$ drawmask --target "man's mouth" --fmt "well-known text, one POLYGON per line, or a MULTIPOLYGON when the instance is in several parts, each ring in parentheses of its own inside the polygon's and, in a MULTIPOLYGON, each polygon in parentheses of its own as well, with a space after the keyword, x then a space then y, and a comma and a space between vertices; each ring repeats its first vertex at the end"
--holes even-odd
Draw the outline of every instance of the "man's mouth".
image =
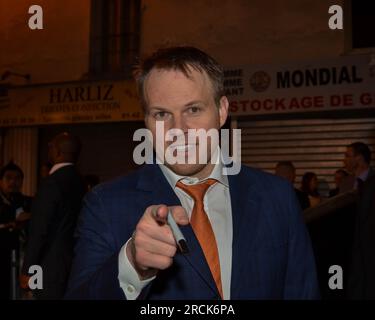
POLYGON ((190 144, 186 145, 182 145, 174 146, 174 147, 177 152, 188 152, 188 151, 193 149, 196 148, 196 144, 190 144))

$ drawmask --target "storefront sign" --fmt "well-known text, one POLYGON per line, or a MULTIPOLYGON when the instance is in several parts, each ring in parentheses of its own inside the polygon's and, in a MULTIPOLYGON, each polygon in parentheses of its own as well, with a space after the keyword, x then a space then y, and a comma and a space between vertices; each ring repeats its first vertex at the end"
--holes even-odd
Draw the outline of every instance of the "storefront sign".
POLYGON ((4 109, 9 109, 10 105, 9 92, 7 87, 5 86, 0 85, 0 112, 4 109))
POLYGON ((249 115, 283 113, 310 112, 337 110, 375 108, 375 59, 365 55, 341 57, 333 60, 320 61, 312 63, 298 63, 287 65, 271 65, 229 68, 225 70, 225 83, 226 93, 230 101, 230 111, 232 115, 249 115))
POLYGON ((135 84, 131 81, 126 82, 122 81, 110 82, 80 82, 63 84, 17 87, 9 89, 8 103, 4 103, 0 109, 0 126, 19 126, 49 124, 78 123, 93 122, 110 122, 136 120, 142 120, 143 116, 136 92, 135 84))
MULTIPOLYGON (((225 69, 225 91, 230 101, 230 114, 235 115, 249 115, 325 111, 353 109, 375 109, 375 58, 368 55, 355 55, 329 60, 282 65, 240 66, 225 69)), ((22 126, 48 124, 79 123, 91 122, 109 122, 143 120, 143 115, 137 95, 135 83, 130 81, 75 82, 58 84, 3 88, 0 92, 0 126, 22 126)))

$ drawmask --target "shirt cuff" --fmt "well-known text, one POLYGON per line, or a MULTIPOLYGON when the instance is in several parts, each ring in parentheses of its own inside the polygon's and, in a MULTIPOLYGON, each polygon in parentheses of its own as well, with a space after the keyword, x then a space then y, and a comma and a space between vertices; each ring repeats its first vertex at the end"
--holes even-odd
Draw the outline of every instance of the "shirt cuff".
POLYGON ((151 282, 157 277, 155 276, 145 280, 140 280, 137 272, 130 262, 126 254, 126 249, 130 239, 126 243, 121 249, 119 255, 119 273, 118 278, 120 283, 120 287, 121 287, 128 301, 129 300, 135 300, 140 294, 143 289, 151 282))

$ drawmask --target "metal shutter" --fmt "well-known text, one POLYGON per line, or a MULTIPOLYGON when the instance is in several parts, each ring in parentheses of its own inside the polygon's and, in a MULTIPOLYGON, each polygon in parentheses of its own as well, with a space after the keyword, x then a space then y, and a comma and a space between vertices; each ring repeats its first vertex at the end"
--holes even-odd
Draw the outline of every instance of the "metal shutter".
POLYGON ((317 174, 320 184, 320 192, 325 195, 329 188, 334 188, 334 173, 338 168, 342 168, 345 150, 347 145, 356 141, 367 143, 372 151, 372 165, 375 165, 375 117, 366 119, 339 119, 280 120, 270 121, 245 121, 238 119, 237 128, 242 129, 242 162, 250 166, 274 173, 274 169, 278 161, 292 161, 296 168, 296 187, 300 186, 302 175, 307 171, 312 171, 317 174))

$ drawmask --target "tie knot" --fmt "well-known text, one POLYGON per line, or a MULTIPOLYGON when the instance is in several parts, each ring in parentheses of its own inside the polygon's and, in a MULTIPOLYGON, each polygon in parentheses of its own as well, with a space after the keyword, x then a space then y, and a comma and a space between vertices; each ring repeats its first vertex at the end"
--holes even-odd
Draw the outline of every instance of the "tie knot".
POLYGON ((188 185, 184 184, 180 181, 177 182, 176 186, 184 191, 193 198, 195 202, 198 201, 203 201, 204 196, 209 187, 217 182, 217 180, 213 179, 208 179, 200 183, 192 185, 188 185))

